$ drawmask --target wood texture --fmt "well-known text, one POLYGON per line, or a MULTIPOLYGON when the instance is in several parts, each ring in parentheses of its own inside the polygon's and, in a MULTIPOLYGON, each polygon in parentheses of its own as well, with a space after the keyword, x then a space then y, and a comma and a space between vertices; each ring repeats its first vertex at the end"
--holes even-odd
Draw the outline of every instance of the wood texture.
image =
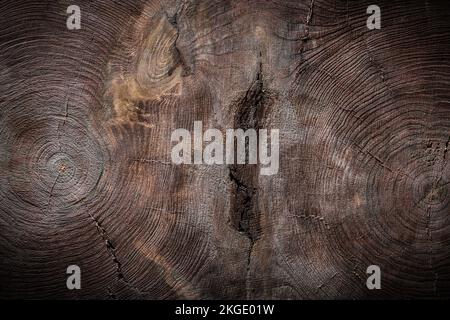
POLYGON ((1 1, 0 13, 0 298, 191 299, 300 299, 423 298, 450 297, 450 14, 448 2, 408 1, 255 0, 115 1, 1 1), (173 165, 170 160, 170 133, 179 127, 191 130, 196 119, 211 128, 276 128, 280 130, 280 170, 276 176, 261 176, 256 165, 239 166, 173 165), (366 289, 366 267, 375 264, 382 268, 382 290, 366 289), (66 268, 73 263, 82 269, 82 290, 66 289, 66 268), (373 3, 382 7, 382 30, 368 30, 366 8, 373 3), (81 6, 82 30, 66 29, 67 7, 73 3, 81 6))

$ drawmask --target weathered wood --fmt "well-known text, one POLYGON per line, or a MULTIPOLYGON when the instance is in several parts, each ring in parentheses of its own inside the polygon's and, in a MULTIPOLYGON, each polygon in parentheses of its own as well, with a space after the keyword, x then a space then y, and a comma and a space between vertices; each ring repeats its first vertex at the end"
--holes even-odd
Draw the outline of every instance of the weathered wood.
POLYGON ((1 1, 0 45, 0 298, 107 298, 156 299, 179 298, 252 299, 450 297, 450 89, 450 14, 448 2, 404 1, 257 0, 215 1, 77 1, 82 13, 81 30, 66 29, 66 10, 72 1, 1 1), (261 176, 257 165, 172 165, 170 133, 179 127, 191 130, 196 119, 209 128, 275 128, 280 130, 280 169, 277 175, 261 176), (82 269, 82 290, 66 290, 66 268, 73 263, 82 269), (366 284, 368 265, 379 265, 382 271, 382 290, 368 291, 366 284), (382 30, 367 30, 367 7, 374 3, 382 8, 382 30))

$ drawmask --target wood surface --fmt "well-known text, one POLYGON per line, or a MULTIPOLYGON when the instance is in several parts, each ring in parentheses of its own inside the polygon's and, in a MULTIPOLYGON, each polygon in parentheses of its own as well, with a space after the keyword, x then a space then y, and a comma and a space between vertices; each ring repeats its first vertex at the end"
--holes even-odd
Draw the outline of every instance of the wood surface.
POLYGON ((450 6, 448 1, 214 0, 157 1, 153 0, 40 1, 2 0, 0 6, 0 298, 119 299, 353 299, 450 297, 450 6), (261 176, 257 165, 174 165, 171 161, 171 132, 178 128, 193 129, 193 122, 201 120, 205 128, 263 128, 280 130, 280 169, 277 175, 261 176), (73 264, 81 266, 82 290, 66 289, 66 267, 73 264), (73 4, 81 6, 81 30, 66 29, 66 8, 73 4), (382 273, 382 290, 367 290, 367 266, 379 265, 382 273), (381 30, 368 30, 366 8, 373 3, 381 7, 381 30))

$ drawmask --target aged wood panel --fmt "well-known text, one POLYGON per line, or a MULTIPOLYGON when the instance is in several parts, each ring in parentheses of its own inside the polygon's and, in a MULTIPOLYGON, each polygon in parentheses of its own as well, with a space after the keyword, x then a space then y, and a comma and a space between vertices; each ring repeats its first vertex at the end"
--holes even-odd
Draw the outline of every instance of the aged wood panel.
POLYGON ((450 62, 450 10, 446 1, 383 1, 279 0, 77 1, 82 14, 80 31, 66 29, 67 8, 73 1, 4 1, 0 6, 0 298, 252 299, 415 298, 450 297, 450 62), (171 132, 179 127, 191 130, 198 119, 208 128, 275 128, 280 130, 280 169, 277 175, 260 176, 258 165, 174 165, 171 161, 171 132), (82 290, 66 289, 66 268, 73 263, 82 269, 82 290), (382 30, 368 30, 366 8, 373 3, 382 8, 382 30), (377 264, 382 270, 382 290, 368 291, 366 267, 377 264))

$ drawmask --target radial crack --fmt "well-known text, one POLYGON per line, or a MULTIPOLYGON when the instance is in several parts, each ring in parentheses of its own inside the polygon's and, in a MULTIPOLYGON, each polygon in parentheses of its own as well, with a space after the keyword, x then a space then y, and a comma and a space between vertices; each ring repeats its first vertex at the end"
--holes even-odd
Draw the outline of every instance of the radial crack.
MULTIPOLYGON (((111 256, 112 260, 116 267, 116 271, 117 279, 123 283, 128 287, 134 291, 141 295, 145 295, 147 293, 141 290, 132 284, 124 275, 122 268, 122 264, 119 260, 116 253, 116 249, 112 242, 108 233, 104 227, 101 224, 98 219, 96 219, 88 210, 88 215, 93 222, 100 235, 104 241, 108 254, 111 256)), ((112 291, 108 286, 108 293, 109 297, 116 297, 112 291)))
POLYGON ((116 266, 116 271, 118 279, 125 279, 122 270, 122 265, 120 261, 118 259, 116 254, 116 250, 109 236, 107 231, 103 228, 99 221, 89 212, 88 213, 88 214, 91 219, 94 223, 98 231, 102 238, 105 242, 106 248, 116 266))

